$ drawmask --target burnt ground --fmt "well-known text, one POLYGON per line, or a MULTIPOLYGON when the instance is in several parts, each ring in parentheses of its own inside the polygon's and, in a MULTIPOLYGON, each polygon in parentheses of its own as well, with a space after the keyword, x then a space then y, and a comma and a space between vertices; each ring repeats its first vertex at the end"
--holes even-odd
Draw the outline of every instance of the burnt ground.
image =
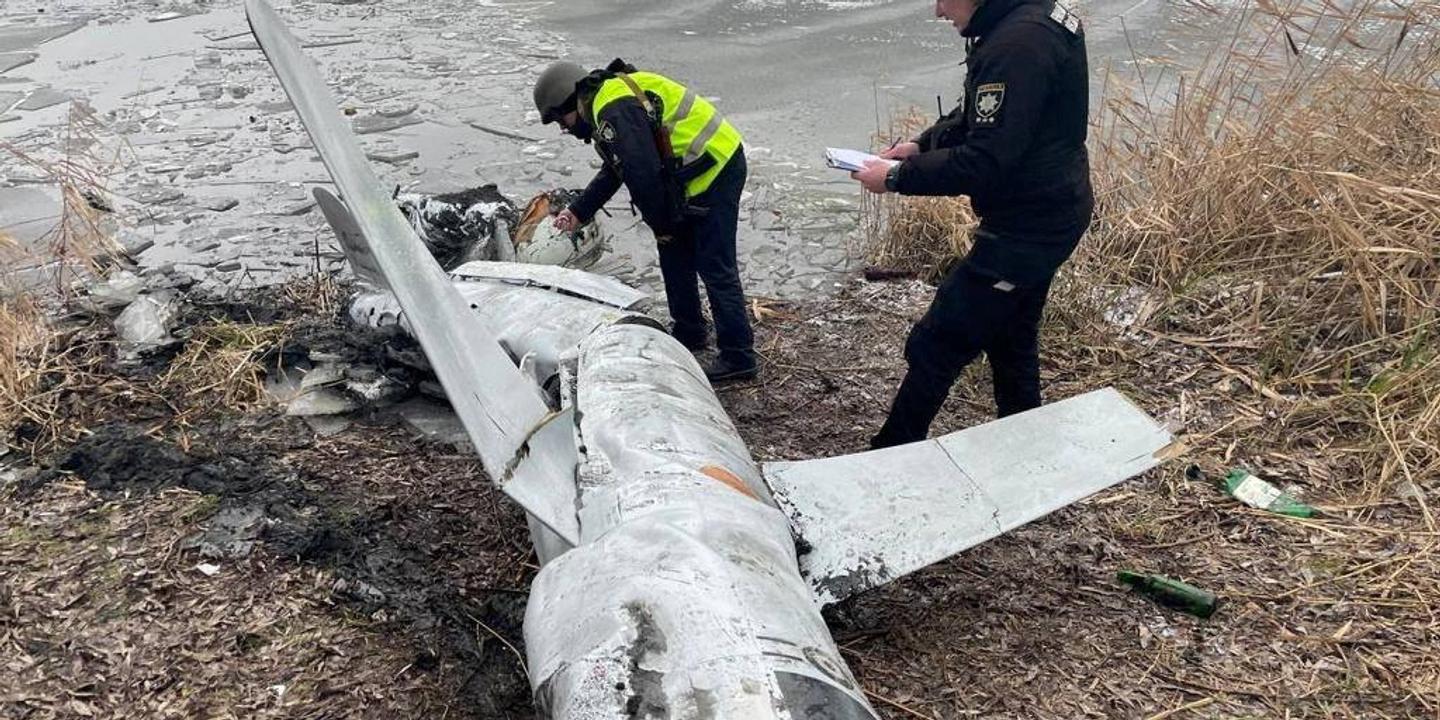
MULTIPOLYGON (((488 485, 476 460, 447 446, 427 444, 379 412, 362 412, 348 430, 328 437, 262 403, 244 412, 158 392, 153 368, 116 370, 70 407, 83 409, 87 434, 35 458, 42 470, 14 472, 0 491, 0 717, 531 717, 519 637, 526 589, 535 570, 522 515, 488 485)), ((1257 384, 1243 362, 1185 332, 1183 317, 1158 330, 1105 334, 1057 312, 1046 329, 1045 380, 1052 399, 1113 383, 1187 434, 1188 457, 861 598, 840 617, 834 634, 873 703, 886 718, 1434 717, 1440 681, 1433 614, 1436 531, 1426 529, 1413 500, 1355 496, 1347 482, 1362 460, 1348 449, 1347 427, 1317 422, 1301 408, 1277 412, 1286 397, 1257 384), (1327 511, 1319 520, 1293 520, 1242 508, 1209 484, 1184 479, 1191 461, 1211 473, 1243 464, 1294 488, 1327 511), (1158 608, 1114 582, 1120 568, 1164 573, 1217 591, 1227 602, 1208 622, 1158 608), (1289 425, 1284 443, 1261 429, 1289 425)), ((720 393, 758 459, 795 459, 862 449, 881 420, 904 366, 899 353, 906 331, 929 298, 919 283, 856 284, 829 300, 754 305, 767 372, 761 379, 720 393)), ((364 355, 326 316, 308 316, 301 309, 231 305, 213 311, 224 319, 291 323, 289 346, 364 355)), ((985 368, 967 372, 935 426, 936 433, 983 422, 990 412, 985 368)))

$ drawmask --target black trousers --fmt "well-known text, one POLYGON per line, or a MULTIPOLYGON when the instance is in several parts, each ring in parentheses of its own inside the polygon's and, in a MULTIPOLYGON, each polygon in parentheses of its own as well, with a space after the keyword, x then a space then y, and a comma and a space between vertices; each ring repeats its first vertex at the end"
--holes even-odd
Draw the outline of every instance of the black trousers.
POLYGON ((688 217, 676 235, 657 247, 669 311, 674 322, 673 335, 690 345, 702 344, 706 336, 706 326, 701 310, 697 277, 704 282, 716 331, 716 343, 722 359, 741 366, 754 364, 753 334, 740 281, 736 256, 736 239, 740 199, 747 176, 747 165, 742 148, 737 150, 706 192, 691 201, 701 214, 688 217))
POLYGON ((944 278, 928 310, 909 335, 905 348, 908 370, 895 397, 887 420, 870 444, 876 449, 926 439, 932 422, 963 369, 983 351, 991 363, 998 416, 1003 417, 1040 406, 1038 332, 1051 278, 1028 287, 1010 286, 962 261, 944 278))

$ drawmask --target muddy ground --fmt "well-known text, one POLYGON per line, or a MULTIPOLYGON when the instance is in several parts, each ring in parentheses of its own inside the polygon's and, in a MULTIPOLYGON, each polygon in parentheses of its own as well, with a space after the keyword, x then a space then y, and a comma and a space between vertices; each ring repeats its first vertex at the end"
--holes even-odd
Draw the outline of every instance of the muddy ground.
MULTIPOLYGON (((91 413, 84 438, 35 458, 36 471, 10 459, 0 501, 0 717, 531 717, 520 627, 528 584, 536 568, 521 513, 489 485, 471 454, 420 438, 381 408, 352 414, 347 428, 320 430, 263 402, 245 413, 159 387, 165 360, 135 366, 109 366, 78 402, 91 413)), ((832 620, 836 637, 872 702, 885 718, 1432 717, 1440 678, 1429 580, 1439 575, 1414 499, 1386 497, 1360 504, 1338 496, 1335 476, 1355 470, 1336 428, 1329 447, 1301 455, 1253 440, 1260 425, 1281 422, 1262 408, 1267 398, 1212 359, 1176 317, 1158 332, 1102 333, 1072 324, 1064 310, 1051 314, 1043 374, 1052 400, 1113 383, 1187 436, 1189 456, 957 557, 866 595, 832 620), (1302 522, 1243 508, 1210 485, 1183 477, 1190 461, 1211 473, 1243 463, 1323 505, 1324 517, 1302 522), (1120 568, 1167 573, 1221 593, 1226 605, 1208 622, 1163 609, 1124 590, 1113 577, 1120 568)), ((753 308, 766 369, 760 381, 725 388, 720 395, 759 460, 805 458, 860 450, 877 427, 903 368, 900 353, 906 329, 928 300, 929 288, 915 281, 873 284, 854 281, 835 298, 803 303, 757 300, 753 308)), ((331 314, 313 315, 281 294, 252 307, 232 300, 207 306, 215 318, 291 323, 285 347, 294 352, 380 357, 337 327, 331 314)), ((984 365, 967 373, 934 428, 941 433, 983 421, 990 410, 984 365)), ((112 353, 103 322, 72 336, 87 352, 112 353)))

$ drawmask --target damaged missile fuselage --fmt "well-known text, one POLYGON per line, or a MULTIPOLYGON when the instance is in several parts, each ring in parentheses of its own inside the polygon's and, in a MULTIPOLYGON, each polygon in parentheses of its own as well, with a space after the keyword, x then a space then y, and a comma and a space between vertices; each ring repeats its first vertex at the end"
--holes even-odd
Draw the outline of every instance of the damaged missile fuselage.
POLYGON ((536 682, 538 706, 550 717, 784 718, 788 717, 865 718, 873 716, 831 638, 807 583, 800 575, 788 519, 774 504, 757 467, 690 352, 666 333, 640 324, 616 324, 591 334, 580 342, 571 393, 580 458, 577 478, 581 544, 545 565, 534 584, 526 619, 527 652, 536 682), (801 709, 816 699, 824 697, 824 712, 813 715, 801 709))
MULTIPOLYGON (((531 523, 544 565, 533 585, 525 625, 526 647, 537 707, 546 718, 873 718, 829 634, 810 587, 800 574, 788 519, 775 505, 756 465, 691 353, 645 316, 576 294, 606 294, 581 285, 551 289, 518 283, 518 268, 509 281, 465 273, 502 274, 504 264, 480 263, 458 269, 454 284, 475 312, 496 329, 499 341, 535 385, 544 388, 557 417, 570 418, 570 440, 576 449, 572 506, 579 533, 574 544, 557 537, 543 524, 531 523), (800 699, 812 706, 823 699, 824 713, 800 712, 800 699)), ((351 318, 367 324, 410 323, 387 293, 359 297, 352 305, 351 318)), ((607 295, 612 302, 629 302, 625 295, 607 295)))

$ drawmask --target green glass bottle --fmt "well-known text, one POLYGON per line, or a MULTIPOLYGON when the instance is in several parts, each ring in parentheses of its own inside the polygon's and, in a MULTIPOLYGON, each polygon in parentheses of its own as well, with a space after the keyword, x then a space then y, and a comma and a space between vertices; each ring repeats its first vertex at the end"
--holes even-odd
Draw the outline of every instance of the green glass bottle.
POLYGON ((1145 574, 1122 570, 1118 574, 1119 581, 1155 601, 1162 606, 1191 614, 1201 618, 1210 618, 1219 607, 1221 601, 1215 594, 1176 580, 1157 575, 1145 574))
POLYGON ((1224 483, 1227 493, 1249 506, 1284 515, 1302 518, 1308 518, 1314 516, 1314 508, 1285 493, 1270 483, 1257 477, 1243 469, 1234 469, 1227 474, 1224 483))

